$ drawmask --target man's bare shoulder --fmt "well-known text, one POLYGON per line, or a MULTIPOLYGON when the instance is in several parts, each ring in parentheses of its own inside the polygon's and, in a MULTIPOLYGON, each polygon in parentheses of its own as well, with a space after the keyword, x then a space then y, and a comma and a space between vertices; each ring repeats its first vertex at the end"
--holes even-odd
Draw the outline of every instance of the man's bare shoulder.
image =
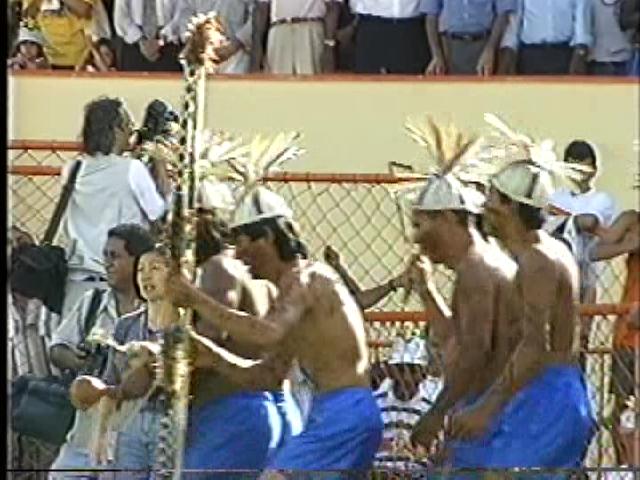
POLYGON ((496 246, 487 244, 475 254, 468 257, 463 263, 458 270, 460 285, 465 287, 484 286, 488 288, 495 284, 514 281, 517 270, 517 265, 514 260, 496 246))
POLYGON ((209 276, 219 279, 223 278, 227 279, 246 280, 250 279, 250 275, 247 266, 240 261, 228 255, 219 254, 211 257, 202 265, 202 277, 209 276))

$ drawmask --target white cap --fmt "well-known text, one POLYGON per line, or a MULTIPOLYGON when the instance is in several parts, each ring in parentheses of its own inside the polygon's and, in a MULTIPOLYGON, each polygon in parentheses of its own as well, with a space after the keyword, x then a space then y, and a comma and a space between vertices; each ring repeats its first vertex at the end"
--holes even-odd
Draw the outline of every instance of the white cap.
POLYGON ((199 206, 204 209, 211 210, 232 210, 234 207, 234 200, 232 192, 230 188, 227 184, 213 180, 208 179, 201 182, 199 186, 198 197, 199 206))
POLYGON ((32 42, 44 47, 44 38, 41 33, 37 30, 24 27, 20 27, 18 37, 17 43, 19 44, 26 41, 32 42))
POLYGON ((485 198, 477 189, 463 185, 458 179, 451 175, 431 175, 426 179, 426 184, 419 193, 417 200, 414 204, 414 208, 418 210, 425 211, 460 210, 467 211, 471 213, 481 213, 485 198))
POLYGON ((388 363, 392 365, 401 364, 409 364, 427 366, 428 364, 429 356, 425 340, 420 338, 413 338, 408 341, 406 341, 398 337, 393 342, 391 355, 388 363))
POLYGON ((242 198, 241 202, 237 207, 231 226, 232 228, 257 222, 258 221, 269 218, 283 217, 289 220, 293 220, 293 212, 284 199, 279 195, 264 187, 256 187, 249 195, 242 198))
POLYGON ((538 208, 545 208, 548 204, 551 196, 555 189, 551 173, 535 164, 528 161, 520 161, 511 164, 499 171, 491 180, 491 185, 503 194, 515 201, 538 208))

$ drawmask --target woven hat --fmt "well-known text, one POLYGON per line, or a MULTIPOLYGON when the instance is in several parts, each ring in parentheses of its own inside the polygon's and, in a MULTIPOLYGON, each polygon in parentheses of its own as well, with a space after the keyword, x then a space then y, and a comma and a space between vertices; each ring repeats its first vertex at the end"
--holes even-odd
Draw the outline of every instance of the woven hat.
POLYGON ((225 134, 218 134, 205 141, 203 159, 200 163, 202 178, 212 177, 233 182, 239 185, 235 192, 229 223, 231 228, 253 223, 268 218, 283 217, 293 221, 293 211, 282 197, 263 185, 264 178, 287 162, 298 158, 305 151, 296 145, 296 140, 301 136, 296 132, 282 133, 270 138, 257 135, 250 143, 246 144, 225 134))
POLYGON ((244 197, 236 207, 233 221, 231 225, 232 228, 257 222, 258 221, 269 218, 283 217, 289 220, 293 220, 293 212, 284 199, 279 195, 264 187, 257 187, 249 195, 244 197))
POLYGON ((427 171, 418 191, 414 186, 414 193, 415 199, 412 203, 412 208, 423 211, 462 210, 474 213, 481 213, 484 197, 476 188, 468 187, 465 183, 476 179, 469 167, 473 163, 474 153, 477 147, 476 139, 462 134, 454 125, 442 126, 437 125, 431 118, 427 118, 421 122, 408 121, 405 125, 405 129, 411 138, 427 151, 427 171))
POLYGON ((489 183, 504 195, 515 201, 538 208, 546 207, 551 196, 559 184, 572 185, 583 176, 585 172, 592 171, 591 167, 558 161, 554 148, 554 141, 547 139, 537 142, 525 134, 516 132, 498 117, 492 114, 485 114, 484 119, 494 130, 492 136, 486 138, 483 144, 484 151, 481 156, 493 167, 489 183))
POLYGON ((413 338, 407 341, 399 337, 394 340, 390 357, 389 364, 393 365, 402 364, 409 364, 414 365, 427 366, 429 362, 429 354, 425 340, 420 338, 413 338))
POLYGON ((43 47, 45 42, 44 38, 39 30, 34 29, 30 29, 26 27, 22 26, 19 30, 17 42, 18 45, 23 42, 32 42, 37 44, 43 47))
POLYGON ((198 190, 198 202, 200 207, 207 210, 224 210, 226 211, 233 210, 234 206, 234 201, 233 194, 230 187, 225 183, 210 178, 199 183, 198 190))

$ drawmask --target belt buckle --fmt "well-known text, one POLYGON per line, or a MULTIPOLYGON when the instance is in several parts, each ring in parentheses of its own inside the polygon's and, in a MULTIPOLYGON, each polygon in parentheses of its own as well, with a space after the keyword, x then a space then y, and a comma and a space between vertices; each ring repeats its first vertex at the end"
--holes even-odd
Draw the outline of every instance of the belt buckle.
POLYGON ((283 19, 282 18, 283 23, 288 24, 293 24, 293 17, 287 17, 283 19))

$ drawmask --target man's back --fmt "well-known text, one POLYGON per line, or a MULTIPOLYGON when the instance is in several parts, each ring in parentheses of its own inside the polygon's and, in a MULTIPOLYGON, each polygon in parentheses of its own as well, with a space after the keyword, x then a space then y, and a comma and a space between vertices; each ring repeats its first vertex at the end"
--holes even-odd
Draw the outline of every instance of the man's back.
POLYGON ((545 344, 538 346, 542 349, 540 353, 547 352, 559 354, 558 361, 569 361, 576 348, 576 303, 578 299, 579 274, 577 265, 566 245, 539 230, 539 241, 518 256, 519 269, 517 276, 518 287, 524 296, 525 319, 523 326, 523 335, 530 339, 544 340, 545 344), (527 291, 537 292, 536 305, 526 299, 527 291), (545 336, 527 334, 529 329, 545 332, 545 336), (534 308, 548 311, 548 315, 535 315, 534 308))
POLYGON ((71 239, 69 264, 70 268, 102 273, 104 269, 102 262, 102 247, 106 239, 108 230, 118 224, 127 223, 146 225, 149 220, 154 220, 163 212, 164 204, 156 190, 153 181, 139 161, 114 155, 99 155, 83 160, 69 204, 64 225, 67 236, 71 239), (132 176, 142 177, 143 182, 132 181, 132 176), (143 184, 143 188, 135 188, 131 183, 138 185, 143 184), (136 169, 140 175, 132 174, 132 169, 136 169))
POLYGON ((285 341, 292 354, 309 373, 319 393, 346 387, 366 387, 370 386, 368 352, 363 317, 355 301, 337 275, 330 267, 318 262, 308 262, 288 273, 279 286, 280 292, 286 292, 304 302, 304 311, 302 321, 293 328, 285 341))

